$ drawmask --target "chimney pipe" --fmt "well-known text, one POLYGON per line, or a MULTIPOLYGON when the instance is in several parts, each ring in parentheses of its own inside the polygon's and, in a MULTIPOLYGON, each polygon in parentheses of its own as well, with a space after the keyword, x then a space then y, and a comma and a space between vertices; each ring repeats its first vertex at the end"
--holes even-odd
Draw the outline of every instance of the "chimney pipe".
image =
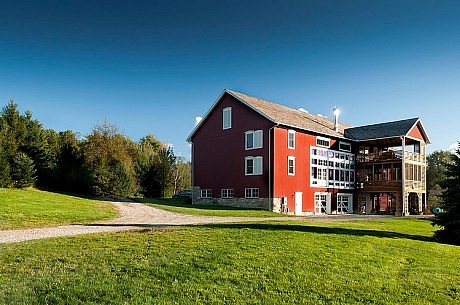
POLYGON ((334 131, 338 132, 339 130, 338 121, 338 117, 340 112, 338 108, 336 107, 333 108, 334 124, 334 131))

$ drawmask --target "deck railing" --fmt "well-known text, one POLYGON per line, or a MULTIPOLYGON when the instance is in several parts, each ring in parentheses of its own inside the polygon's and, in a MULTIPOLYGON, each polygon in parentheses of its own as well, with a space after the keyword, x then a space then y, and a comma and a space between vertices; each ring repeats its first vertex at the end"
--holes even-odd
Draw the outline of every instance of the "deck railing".
MULTIPOLYGON (((402 150, 396 150, 394 151, 383 151, 375 153, 361 154, 357 154, 357 161, 362 163, 367 162, 384 161, 399 160, 403 160, 403 154, 402 150)), ((408 151, 404 151, 404 159, 419 162, 425 162, 425 155, 423 154, 408 151)))

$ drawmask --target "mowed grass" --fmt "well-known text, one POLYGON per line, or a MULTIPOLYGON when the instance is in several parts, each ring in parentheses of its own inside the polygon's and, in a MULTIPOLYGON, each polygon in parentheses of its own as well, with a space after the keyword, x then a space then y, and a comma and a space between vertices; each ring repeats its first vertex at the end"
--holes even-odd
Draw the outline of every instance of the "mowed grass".
POLYGON ((162 228, 135 232, 90 235, 3 245, 0 249, 0 304, 460 304, 460 247, 431 242, 433 229, 428 221, 413 219, 385 219, 372 221, 320 222, 289 221, 162 228))
POLYGON ((163 199, 153 198, 137 198, 136 201, 161 209, 173 212, 192 215, 234 217, 272 217, 293 216, 291 215, 282 214, 264 210, 250 209, 246 209, 227 206, 213 205, 193 205, 184 199, 177 199, 167 198, 163 199))
POLYGON ((117 214, 117 212, 110 203, 66 195, 37 190, 38 189, 8 189, 0 188, 0 230, 51 226, 78 223, 84 223, 93 221, 114 218, 117 214))

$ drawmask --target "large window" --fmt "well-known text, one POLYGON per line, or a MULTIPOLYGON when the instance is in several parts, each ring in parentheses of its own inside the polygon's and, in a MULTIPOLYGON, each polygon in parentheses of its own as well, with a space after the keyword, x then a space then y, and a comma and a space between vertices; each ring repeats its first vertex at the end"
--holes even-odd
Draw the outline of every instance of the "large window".
POLYGON ((246 188, 245 191, 245 198, 259 198, 259 189, 257 188, 246 188))
POLYGON ((202 189, 201 192, 201 198, 212 198, 212 189, 202 189))
POLYGON ((288 130, 288 148, 290 149, 294 149, 295 147, 295 136, 296 134, 294 130, 288 130))
POLYGON ((234 189, 221 189, 221 198, 233 198, 234 196, 234 189))
POLYGON ((255 131, 249 131, 245 132, 245 146, 246 150, 261 148, 263 147, 263 131, 261 130, 257 130, 255 131))
POLYGON ((292 175, 291 176, 295 175, 295 157, 291 156, 288 156, 288 175, 292 175))
POLYGON ((223 109, 223 129, 230 129, 232 126, 232 108, 230 107, 228 107, 223 109))
POLYGON ((263 172, 262 166, 263 162, 262 163, 263 159, 262 157, 256 157, 248 156, 250 157, 245 157, 245 174, 248 175, 261 175, 263 172))
POLYGON ((331 150, 319 147, 311 147, 311 160, 310 164, 311 172, 311 181, 310 185, 313 187, 324 187, 346 189, 353 189, 355 186, 355 159, 353 154, 331 150))

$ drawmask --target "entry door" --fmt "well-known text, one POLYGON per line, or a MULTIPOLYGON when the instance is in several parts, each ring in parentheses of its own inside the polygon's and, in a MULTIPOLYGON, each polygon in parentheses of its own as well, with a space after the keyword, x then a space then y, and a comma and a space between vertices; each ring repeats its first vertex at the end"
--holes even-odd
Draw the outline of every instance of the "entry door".
POLYGON ((302 192, 295 192, 295 215, 301 215, 302 213, 302 192))

